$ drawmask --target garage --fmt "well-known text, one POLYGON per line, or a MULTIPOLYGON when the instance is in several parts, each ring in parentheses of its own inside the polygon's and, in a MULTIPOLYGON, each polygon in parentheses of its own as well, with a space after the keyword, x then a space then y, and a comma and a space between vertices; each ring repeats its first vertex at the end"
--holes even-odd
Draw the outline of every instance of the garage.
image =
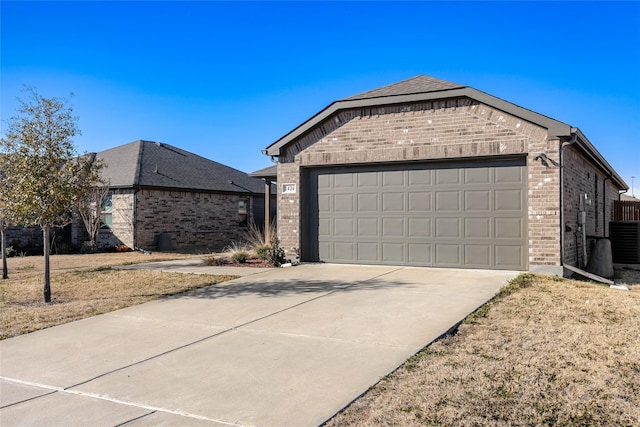
POLYGON ((287 257, 301 261, 340 263, 517 270, 564 275, 564 265, 584 265, 590 247, 578 236, 606 237, 606 223, 611 217, 611 204, 627 186, 580 129, 473 88, 427 76, 421 75, 334 101, 263 150, 277 165, 278 198, 277 233, 287 257))
POLYGON ((303 216, 308 222, 303 227, 306 231, 308 245, 303 252, 309 260, 322 262, 525 270, 527 266, 526 257, 527 206, 526 201, 527 178, 525 157, 505 160, 432 163, 331 168, 312 168, 307 173, 308 215, 303 216))

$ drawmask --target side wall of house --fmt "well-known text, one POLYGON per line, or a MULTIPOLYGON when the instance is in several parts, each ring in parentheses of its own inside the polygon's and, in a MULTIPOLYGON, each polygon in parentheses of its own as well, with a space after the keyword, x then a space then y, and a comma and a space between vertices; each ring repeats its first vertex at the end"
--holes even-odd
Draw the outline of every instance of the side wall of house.
POLYGON ((207 247, 213 250, 220 250, 232 242, 240 240, 246 230, 245 226, 239 225, 242 219, 239 213, 239 200, 247 200, 247 220, 251 220, 252 212, 252 197, 248 195, 201 193, 174 191, 144 189, 137 192, 136 199, 136 245, 142 248, 151 249, 156 247, 160 233, 168 233, 171 237, 175 248, 207 247))
POLYGON ((593 245, 598 238, 608 237, 608 225, 612 218, 614 200, 618 200, 618 191, 607 175, 597 168, 582 154, 572 146, 567 146, 563 152, 564 169, 563 174, 564 207, 563 212, 564 252, 564 260, 566 264, 575 266, 584 267, 584 263, 579 257, 583 250, 582 237, 578 222, 581 195, 586 194, 590 202, 585 205, 586 218, 587 256, 589 256, 593 245))
POLYGON ((24 252, 28 252, 32 250, 37 252, 41 252, 43 244, 43 233, 41 227, 31 227, 9 226, 6 231, 6 241, 7 247, 11 246, 17 253, 24 252))
POLYGON ((325 165, 343 165, 379 162, 403 162, 420 160, 449 159, 515 155, 527 156, 528 198, 529 266, 533 269, 560 265, 560 203, 559 169, 551 164, 545 165, 534 159, 537 154, 544 153, 551 159, 559 163, 559 141, 547 139, 547 130, 488 106, 467 98, 342 111, 330 117, 287 147, 279 158, 278 173, 278 230, 281 242, 289 257, 295 257, 295 249, 300 247, 300 194, 305 190, 300 178, 302 168, 325 165), (283 184, 296 184, 298 192, 282 194, 283 184))

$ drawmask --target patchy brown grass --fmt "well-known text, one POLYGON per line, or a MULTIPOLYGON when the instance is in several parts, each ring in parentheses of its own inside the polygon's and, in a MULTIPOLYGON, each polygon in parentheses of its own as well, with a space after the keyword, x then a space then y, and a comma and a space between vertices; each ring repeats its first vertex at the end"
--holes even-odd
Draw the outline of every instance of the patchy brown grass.
MULTIPOLYGON (((640 425, 640 290, 640 286, 632 286, 630 293, 594 284, 535 275, 522 275, 504 291, 500 297, 472 316, 460 326, 458 333, 434 343, 409 360, 394 373, 383 379, 366 394, 328 422, 327 426, 414 426, 418 425, 511 426, 518 425, 599 426, 603 425, 630 426, 640 425)), ((629 285, 640 285, 640 275, 625 271, 624 281, 629 285)))
POLYGON ((160 254, 146 255, 139 253, 112 253, 114 254, 64 255, 51 257, 51 284, 53 301, 49 305, 43 302, 42 257, 9 258, 9 280, 0 280, 0 339, 3 339, 141 303, 169 295, 230 280, 236 276, 222 276, 157 272, 140 270, 111 270, 110 266, 150 261, 156 261, 187 257, 179 254, 160 254))

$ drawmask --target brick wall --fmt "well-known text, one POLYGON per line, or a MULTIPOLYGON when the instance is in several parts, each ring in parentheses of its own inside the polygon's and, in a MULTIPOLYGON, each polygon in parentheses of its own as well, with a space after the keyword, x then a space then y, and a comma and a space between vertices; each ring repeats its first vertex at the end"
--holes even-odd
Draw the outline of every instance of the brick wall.
POLYGON ((612 184, 610 179, 585 158, 574 146, 566 146, 563 152, 564 170, 563 174, 564 198, 563 226, 564 238, 564 259, 567 264, 578 266, 578 255, 582 252, 581 233, 578 227, 578 215, 580 204, 580 195, 586 193, 591 201, 591 205, 586 206, 586 217, 587 253, 590 254, 591 247, 597 237, 608 237, 608 224, 612 217, 613 200, 618 200, 618 192, 616 187, 612 184))
POLYGON ((521 154, 532 153, 527 159, 529 207, 529 265, 560 265, 559 208, 559 169, 533 160, 536 155, 545 152, 550 159, 559 161, 559 140, 548 141, 545 129, 470 99, 462 98, 448 100, 342 111, 328 118, 287 147, 279 158, 278 173, 278 219, 280 240, 288 256, 294 256, 293 251, 300 246, 300 192, 305 190, 301 188, 300 175, 301 168, 322 165, 360 164, 374 162, 396 162, 431 159, 449 159, 521 154), (297 194, 281 194, 284 183, 295 183, 298 189, 297 194))
POLYGON ((164 232, 170 234, 174 243, 177 248, 199 247, 206 246, 213 250, 218 250, 234 241, 240 240, 246 229, 239 226, 238 202, 241 198, 250 201, 247 207, 248 215, 252 213, 251 196, 156 190, 145 190, 139 190, 136 196, 136 243, 138 247, 151 249, 156 247, 158 235, 164 232))

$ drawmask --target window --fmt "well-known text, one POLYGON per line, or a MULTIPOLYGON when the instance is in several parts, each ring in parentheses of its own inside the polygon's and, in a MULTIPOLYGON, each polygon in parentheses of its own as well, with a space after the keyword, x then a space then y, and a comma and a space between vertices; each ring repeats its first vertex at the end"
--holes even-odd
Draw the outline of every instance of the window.
POLYGON ((103 200, 101 206, 101 229, 112 229, 112 195, 107 195, 103 200))
POLYGON ((239 225, 239 227, 244 228, 248 227, 248 217, 247 213, 248 201, 247 199, 239 199, 238 202, 239 225))

